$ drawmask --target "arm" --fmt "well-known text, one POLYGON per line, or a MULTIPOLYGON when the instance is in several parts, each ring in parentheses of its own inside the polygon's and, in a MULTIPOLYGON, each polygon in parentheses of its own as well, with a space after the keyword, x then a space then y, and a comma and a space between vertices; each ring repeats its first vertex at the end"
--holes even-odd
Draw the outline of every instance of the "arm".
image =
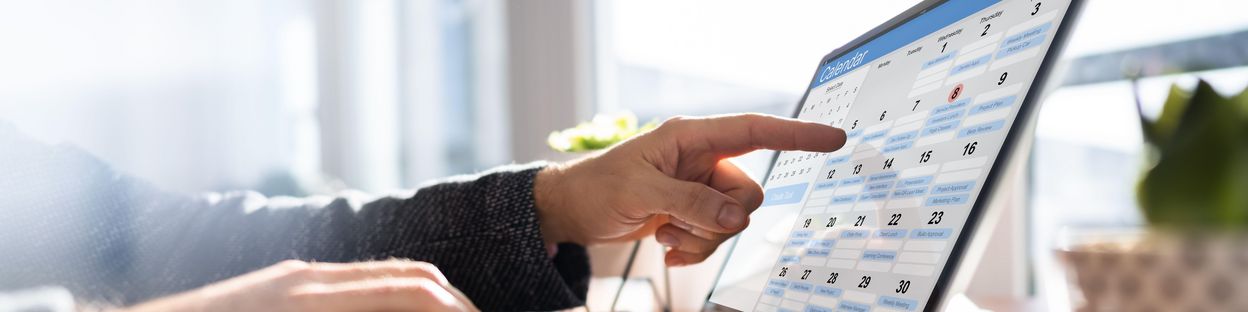
POLYGON ((550 258, 543 243, 532 197, 533 178, 542 165, 510 166, 479 175, 456 178, 400 196, 372 198, 354 192, 337 197, 269 198, 250 192, 189 196, 162 191, 148 184, 115 172, 103 162, 76 148, 37 143, 0 123, 0 210, 7 216, 0 219, 0 249, 7 254, 0 258, 0 292, 51 284, 67 287, 82 301, 129 304, 209 284, 290 259, 326 262, 345 262, 402 257, 436 264, 451 282, 487 310, 506 308, 533 310, 557 309, 581 305, 587 288, 588 264, 583 247, 566 245, 555 259, 550 258))
POLYGON ((136 236, 149 238, 138 249, 152 251, 140 258, 148 262, 131 275, 153 295, 191 288, 265 267, 286 259, 326 262, 348 262, 400 258, 426 261, 439 267, 449 280, 486 311, 504 307, 528 310, 545 310, 567 308, 583 304, 589 276, 588 263, 583 247, 566 245, 555 260, 548 257, 533 204, 533 180, 541 165, 510 166, 475 176, 467 176, 424 187, 412 194, 368 200, 358 195, 313 199, 267 198, 254 193, 241 193, 195 199, 185 204, 152 205, 139 213, 142 232, 136 236))
MULTIPOLYGON (((429 308, 431 301, 448 310, 463 310, 452 284, 463 288, 486 309, 557 309, 582 303, 589 274, 583 249, 569 244, 553 259, 546 258, 543 242, 585 245, 642 238, 651 235, 668 247, 666 264, 676 266, 701 262, 723 242, 749 224, 749 214, 762 203, 762 189, 727 159, 759 148, 831 152, 845 143, 845 132, 825 125, 760 115, 737 115, 707 118, 670 120, 654 131, 626 141, 605 152, 560 165, 507 169, 423 188, 414 195, 366 201, 354 195, 332 200, 267 199, 250 193, 193 199, 159 192, 128 179, 120 179, 93 160, 78 168, 45 160, 57 157, 19 152, 9 159, 0 149, 0 163, 53 164, 63 176, 32 185, 56 186, 52 195, 72 196, 71 205, 52 205, 49 194, 13 191, 5 205, 35 222, 17 222, 16 235, 69 227, 68 239, 54 241, 85 240, 87 257, 102 269, 68 274, 83 285, 108 285, 127 290, 127 302, 215 281, 289 258, 329 261, 352 261, 391 257, 406 257, 431 261, 447 270, 446 278, 433 266, 387 261, 350 266, 311 264, 278 265, 155 302, 153 309, 192 308, 219 303, 251 302, 253 308, 274 305, 324 309, 383 293, 398 307, 429 308), (88 186, 87 195, 64 191, 63 185, 88 186), (81 218, 87 225, 62 221, 81 218)), ((0 186, 31 184, 30 179, 44 179, 43 168, 0 176, 0 186)), ((106 294, 115 288, 87 289, 89 294, 106 294)), ((17 243, 45 247, 39 239, 17 243)), ((38 254, 34 260, 66 259, 38 254)))

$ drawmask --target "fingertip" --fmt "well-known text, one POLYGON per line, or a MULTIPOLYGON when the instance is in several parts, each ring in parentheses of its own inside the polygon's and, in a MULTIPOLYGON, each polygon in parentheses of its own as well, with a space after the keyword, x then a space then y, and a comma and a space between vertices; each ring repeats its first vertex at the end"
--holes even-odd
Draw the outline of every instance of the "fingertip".
POLYGON ((830 127, 834 130, 830 136, 830 140, 833 144, 832 151, 839 150, 844 147, 847 142, 847 133, 844 129, 836 127, 830 127))
POLYGON ((796 144, 795 149, 819 152, 830 152, 838 150, 845 145, 847 138, 847 133, 842 129, 828 124, 806 121, 801 121, 803 125, 794 129, 795 140, 796 144))
POLYGON ((663 245, 671 248, 675 248, 680 247, 681 243, 677 236, 671 233, 666 225, 655 232, 655 237, 656 241, 663 245))
POLYGON ((816 123, 811 126, 818 129, 806 133, 817 134, 817 137, 810 138, 817 141, 817 143, 813 144, 819 152, 831 152, 843 148, 847 140, 847 135, 846 130, 826 124, 816 123))
POLYGON ((673 250, 668 252, 665 256, 665 264, 669 267, 679 267, 687 265, 687 264, 680 256, 678 252, 673 250))

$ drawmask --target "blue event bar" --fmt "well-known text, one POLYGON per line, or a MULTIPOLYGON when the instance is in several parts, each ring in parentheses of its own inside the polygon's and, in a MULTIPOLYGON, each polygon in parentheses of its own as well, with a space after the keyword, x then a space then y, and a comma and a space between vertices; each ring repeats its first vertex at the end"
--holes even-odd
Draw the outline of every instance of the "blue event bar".
POLYGON ((809 184, 807 183, 796 184, 768 189, 764 195, 764 200, 761 206, 781 205, 786 204, 792 204, 800 202, 804 195, 809 184))
POLYGON ((913 43, 921 38, 950 25, 974 13, 982 10, 999 2, 1001 0, 952 0, 932 8, 926 13, 920 15, 869 41, 855 49, 842 54, 821 67, 818 76, 810 87, 813 88, 852 71, 884 55, 913 43))

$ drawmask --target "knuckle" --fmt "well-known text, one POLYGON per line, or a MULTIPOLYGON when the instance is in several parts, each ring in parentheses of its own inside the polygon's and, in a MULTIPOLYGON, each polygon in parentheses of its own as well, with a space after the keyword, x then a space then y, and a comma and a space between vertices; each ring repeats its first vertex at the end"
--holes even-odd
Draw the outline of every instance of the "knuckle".
POLYGON ((700 209, 705 206, 710 206, 710 202, 713 198, 712 193, 707 186, 700 185, 693 185, 688 187, 686 193, 686 197, 688 201, 687 208, 694 209, 700 209))
POLYGON ((767 118, 767 116, 762 114, 756 113, 745 113, 738 115, 738 117, 751 122, 756 122, 763 119, 767 118))
POLYGON ((324 300, 328 296, 325 292, 323 285, 314 285, 306 285, 287 290, 281 295, 281 299, 284 304, 290 306, 296 311, 319 311, 324 310, 324 300))
POLYGON ((435 264, 425 262, 411 262, 408 269, 428 276, 436 277, 440 277, 442 274, 435 264))
POLYGON ((310 266, 308 262, 300 260, 294 259, 290 259, 288 260, 284 260, 280 262, 275 265, 276 267, 288 270, 296 270, 306 268, 310 266))
MULTIPOLYGON (((686 199, 683 201, 671 201, 676 207, 671 208, 671 211, 682 212, 691 212, 698 211, 700 206, 706 199, 706 193, 698 187, 686 187, 684 192, 680 196, 686 199)), ((687 218, 692 218, 696 216, 683 216, 687 218)))
POLYGON ((691 118, 684 116, 674 116, 665 120, 655 131, 662 131, 666 132, 675 131, 687 127, 691 122, 691 118))
POLYGON ((760 207, 764 199, 764 193, 760 185, 754 184, 750 184, 747 188, 745 195, 745 200, 744 204, 751 209, 760 207))
POLYGON ((284 260, 274 266, 284 274, 281 275, 288 277, 308 277, 314 272, 314 265, 308 262, 300 260, 284 260))
POLYGON ((437 293, 442 287, 435 282, 426 278, 416 278, 413 282, 400 285, 394 285, 389 291, 410 296, 421 298, 426 298, 435 297, 437 293))
POLYGON ((672 125, 672 126, 687 122, 689 119, 689 117, 681 115, 676 115, 678 116, 674 116, 670 117, 663 122, 663 125, 672 125))

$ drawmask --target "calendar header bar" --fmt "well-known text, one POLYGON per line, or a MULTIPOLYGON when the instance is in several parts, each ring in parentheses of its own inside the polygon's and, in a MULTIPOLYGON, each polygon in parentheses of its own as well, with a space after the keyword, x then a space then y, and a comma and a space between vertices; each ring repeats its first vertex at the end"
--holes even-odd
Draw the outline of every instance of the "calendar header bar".
POLYGON ((878 58, 901 48, 954 23, 974 13, 1000 2, 1000 0, 950 0, 920 15, 873 39, 853 50, 845 53, 822 66, 816 79, 810 88, 819 86, 878 58))

